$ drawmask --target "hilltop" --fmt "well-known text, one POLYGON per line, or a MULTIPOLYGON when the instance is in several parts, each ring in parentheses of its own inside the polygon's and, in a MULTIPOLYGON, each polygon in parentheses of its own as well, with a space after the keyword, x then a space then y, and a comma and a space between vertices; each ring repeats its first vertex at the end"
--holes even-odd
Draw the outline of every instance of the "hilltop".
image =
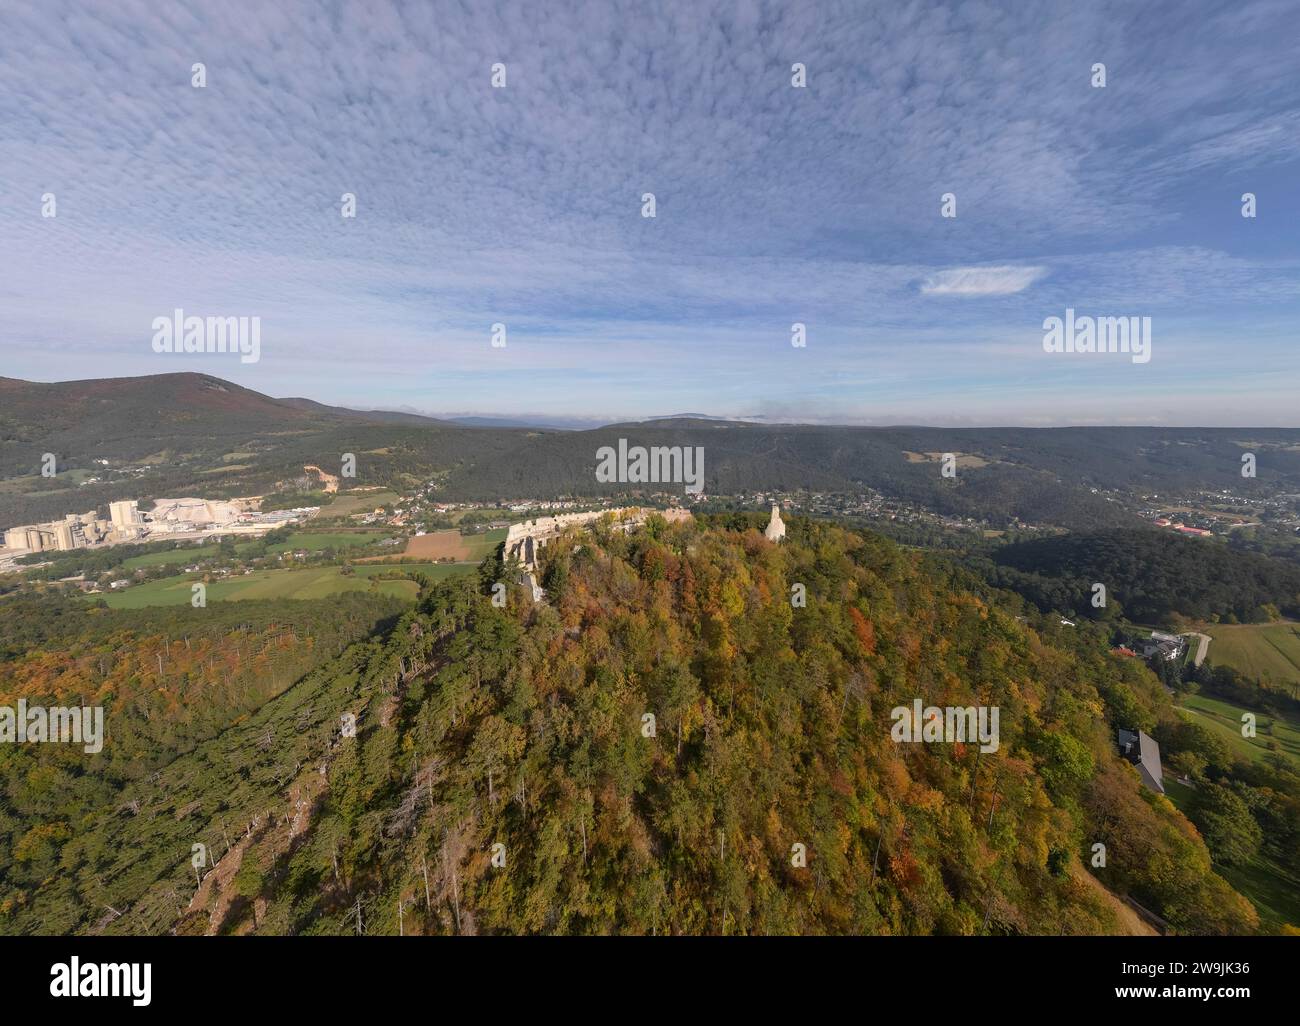
MULTIPOLYGON (((419 606, 366 640, 349 641, 327 620, 265 610, 223 628, 211 611, 169 610, 155 624, 71 619, 63 636, 37 608, 10 607, 18 644, 6 671, 6 695, 50 702, 75 694, 104 696, 109 743, 90 759, 56 745, 0 751, 9 810, 0 823, 0 928, 7 932, 148 933, 982 934, 1107 933, 1127 929, 1108 891, 1133 897, 1186 933, 1251 932, 1255 910, 1216 873, 1199 831, 1115 754, 1116 724, 1153 728, 1178 720, 1160 683, 1146 667, 1108 655, 1087 624, 1067 633, 1050 617, 1028 621, 1010 599, 871 534, 795 520, 782 546, 765 541, 754 523, 730 530, 709 519, 672 525, 656 519, 632 534, 600 529, 546 547, 540 606, 515 587, 504 609, 492 603, 490 583, 506 569, 488 559, 479 576, 432 586, 419 606), (999 745, 896 743, 890 710, 914 702, 1000 709, 999 745), (252 699, 228 682, 216 702, 189 702, 215 665, 250 669, 265 658, 281 671, 252 699), (325 665, 302 652, 336 650, 325 665), (1104 868, 1091 861, 1099 842, 1108 852, 1104 868)), ((1196 739, 1170 736, 1163 749, 1168 760, 1196 739)))
POLYGON ((51 519, 119 499, 200 493, 217 497, 258 494, 302 473, 306 464, 339 466, 343 452, 377 453, 359 461, 372 480, 409 487, 440 466, 453 466, 464 452, 486 459, 523 432, 487 432, 401 412, 350 410, 299 398, 277 399, 207 374, 179 373, 142 377, 46 383, 0 378, 0 526, 51 519), (51 480, 39 477, 42 455, 55 454, 59 476, 51 480))
POLYGON ((206 439, 233 440, 259 433, 302 432, 360 420, 372 423, 416 423, 436 426, 439 422, 409 414, 357 411, 324 405, 305 399, 277 399, 211 375, 185 372, 136 377, 43 383, 0 377, 0 427, 5 444, 0 453, 0 470, 6 477, 30 468, 12 462, 23 455, 13 443, 30 443, 78 461, 99 456, 130 460, 156 451, 161 440, 196 442, 206 439))

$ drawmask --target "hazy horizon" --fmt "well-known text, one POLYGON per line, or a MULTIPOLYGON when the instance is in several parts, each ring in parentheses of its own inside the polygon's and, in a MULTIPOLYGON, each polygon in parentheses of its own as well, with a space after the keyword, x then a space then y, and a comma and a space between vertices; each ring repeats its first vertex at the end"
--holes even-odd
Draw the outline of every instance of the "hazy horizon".
MULTIPOLYGON (((1215 424, 1194 422, 1160 423, 1134 421, 1130 423, 1108 422, 1057 424, 1041 424, 994 421, 986 423, 967 423, 953 419, 868 421, 864 420, 830 419, 782 420, 740 415, 726 417, 704 411, 685 411, 641 416, 569 417, 537 411, 502 412, 498 411, 479 412, 398 406, 377 406, 364 403, 329 402, 310 395, 273 395, 262 393, 273 400, 307 400, 360 412, 403 413, 439 419, 464 419, 499 420, 529 426, 555 427, 566 430, 586 430, 625 422, 630 423, 677 419, 702 419, 750 423, 761 426, 852 426, 890 428, 939 428, 962 429, 1034 428, 1061 429, 1076 427, 1141 427, 1178 429, 1221 428, 1300 430, 1300 423, 1268 424, 1246 420, 1236 423, 1215 424)), ((35 384, 70 384, 82 381, 100 381, 113 379, 11 379, 35 384)), ((233 376, 211 374, 231 383, 240 384, 233 376)), ((157 376, 175 372, 159 372, 159 375, 125 375, 123 379, 157 376)), ((210 374, 205 371, 193 371, 198 374, 210 374)))

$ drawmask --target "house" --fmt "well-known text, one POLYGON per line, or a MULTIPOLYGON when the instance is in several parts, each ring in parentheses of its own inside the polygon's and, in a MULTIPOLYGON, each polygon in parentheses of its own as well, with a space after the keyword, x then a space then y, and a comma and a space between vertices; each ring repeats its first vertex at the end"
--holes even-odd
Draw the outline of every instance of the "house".
POLYGON ((1164 795, 1163 776, 1158 743, 1142 731, 1134 731, 1121 728, 1118 732, 1118 740, 1121 755, 1138 768, 1139 774, 1144 785, 1164 795))
POLYGON ((1186 640, 1182 637, 1159 631, 1153 631, 1149 639, 1144 642, 1142 652, 1143 658, 1149 658, 1157 655, 1167 661, 1172 661, 1182 656, 1185 650, 1186 640))

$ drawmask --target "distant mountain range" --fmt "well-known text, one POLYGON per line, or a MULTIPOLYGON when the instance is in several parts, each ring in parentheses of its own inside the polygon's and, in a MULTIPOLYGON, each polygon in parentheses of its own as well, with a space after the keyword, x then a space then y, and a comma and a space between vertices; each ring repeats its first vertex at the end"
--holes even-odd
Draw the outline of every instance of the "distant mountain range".
POLYGON ((1300 493, 1300 429, 1105 427, 1053 428, 990 428, 868 427, 763 424, 689 415, 574 430, 477 417, 442 420, 408 412, 358 411, 299 398, 276 399, 207 374, 177 373, 145 377, 42 383, 0 377, 0 526, 62 515, 115 499, 200 492, 208 495, 261 494, 301 475, 303 464, 337 465, 345 452, 358 456, 358 483, 407 490, 435 479, 442 497, 463 500, 623 493, 636 486, 599 484, 595 478, 596 451, 625 437, 633 445, 703 446, 706 492, 714 494, 797 489, 851 493, 868 488, 948 515, 1084 527, 1130 522, 1131 514, 1102 493, 1114 489, 1185 494, 1201 489, 1254 489, 1300 493), (55 453, 60 476, 50 481, 39 476, 43 453, 55 453), (955 480, 940 475, 942 453, 961 456, 955 480), (1241 478, 1241 455, 1256 452, 1259 477, 1241 478))
POLYGON ((540 428, 546 430, 585 430, 600 426, 607 422, 596 419, 553 417, 544 415, 502 416, 478 415, 450 416, 446 418, 448 422, 465 426, 476 427, 511 428, 540 428))

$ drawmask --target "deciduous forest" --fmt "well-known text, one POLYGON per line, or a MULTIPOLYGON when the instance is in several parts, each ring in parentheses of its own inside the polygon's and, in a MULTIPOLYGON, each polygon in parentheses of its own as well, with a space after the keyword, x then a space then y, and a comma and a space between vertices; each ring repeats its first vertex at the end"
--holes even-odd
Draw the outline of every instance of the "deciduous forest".
POLYGON ((1300 848, 1300 783, 1285 763, 1257 767, 1242 791, 1222 777, 1233 761, 1180 720, 1155 673, 1108 652, 1102 624, 1071 631, 970 571, 866 532, 797 519, 779 547, 743 515, 575 535, 547 547, 541 604, 512 584, 505 607, 493 605, 491 584, 513 574, 490 558, 475 576, 430 585, 414 610, 360 597, 215 610, 157 610, 157 622, 125 626, 101 609, 36 620, 12 599, 4 615, 21 626, 0 661, 0 700, 103 702, 109 740, 95 757, 54 745, 0 748, 0 928, 3 932, 438 934, 1083 934, 1124 932, 1125 896, 1180 933, 1236 934, 1259 930, 1257 911, 1219 873, 1267 830, 1275 844, 1300 848), (1168 762, 1185 753, 1229 798, 1208 791, 1196 826, 1165 797, 1145 789, 1114 745, 1118 726, 1159 732, 1168 762), (964 743, 895 743, 890 711, 919 699, 936 706, 998 706, 1001 736, 995 753, 964 743))

